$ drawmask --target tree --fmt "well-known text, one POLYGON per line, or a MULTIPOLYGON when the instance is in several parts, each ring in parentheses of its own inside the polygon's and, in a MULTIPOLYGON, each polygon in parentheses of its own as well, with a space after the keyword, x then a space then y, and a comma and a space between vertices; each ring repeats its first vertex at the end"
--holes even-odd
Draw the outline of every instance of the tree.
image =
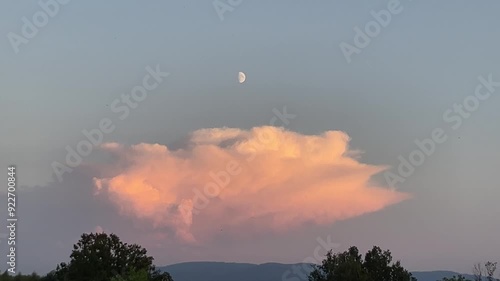
POLYGON ((3 281, 8 281, 12 280, 12 279, 9 274, 7 270, 6 269, 0 277, 0 280, 3 281))
POLYGON ((321 265, 315 265, 309 276, 309 281, 336 281, 340 280, 345 281, 413 281, 417 280, 405 269, 401 265, 399 261, 391 264, 392 260, 391 252, 387 250, 383 252, 379 247, 375 246, 371 250, 367 252, 364 258, 359 254, 359 250, 355 247, 351 247, 346 251, 341 253, 333 254, 331 249, 327 254, 321 265))
POLYGON ((173 281, 173 280, 170 274, 166 272, 162 272, 159 270, 157 270, 153 265, 151 271, 149 275, 149 279, 152 281, 173 281))
POLYGON ((57 280, 62 281, 108 281, 114 278, 121 278, 125 280, 130 277, 139 278, 138 272, 146 272, 147 276, 147 280, 160 281, 172 281, 171 276, 167 273, 162 273, 156 269, 153 263, 153 258, 147 255, 147 250, 138 245, 123 243, 115 234, 97 233, 91 233, 89 234, 83 234, 78 242, 73 246, 73 250, 70 256, 70 261, 68 264, 64 263, 59 264, 54 274, 57 280))
POLYGON ((14 275, 9 274, 8 271, 6 271, 2 274, 0 274, 0 281, 17 281, 15 280, 22 281, 38 281, 43 280, 38 274, 34 272, 31 274, 25 275, 20 272, 14 275))
POLYGON ((493 262, 489 261, 485 263, 485 269, 487 276, 487 280, 489 281, 493 281, 495 280, 494 276, 497 266, 497 262, 493 262))
POLYGON ((61 281, 64 279, 59 279, 57 276, 56 271, 52 271, 50 272, 39 280, 43 281, 61 281))
POLYGON ((482 264, 480 263, 475 263, 473 269, 474 280, 477 281, 482 281, 483 271, 482 264))
POLYGON ((392 260, 391 252, 387 250, 383 252, 380 247, 373 247, 373 249, 367 252, 365 256, 364 267, 368 272, 370 281, 385 280, 391 280, 391 273, 393 269, 389 266, 392 260))
POLYGON ((368 280, 364 269, 361 255, 356 247, 352 247, 342 253, 333 254, 331 250, 327 252, 326 258, 323 260, 321 265, 313 267, 313 271, 309 274, 309 281, 331 281, 335 280, 356 281, 366 281, 368 280))
POLYGON ((463 276, 459 274, 458 276, 454 276, 451 278, 446 278, 446 277, 441 280, 443 281, 471 281, 467 279, 463 276))

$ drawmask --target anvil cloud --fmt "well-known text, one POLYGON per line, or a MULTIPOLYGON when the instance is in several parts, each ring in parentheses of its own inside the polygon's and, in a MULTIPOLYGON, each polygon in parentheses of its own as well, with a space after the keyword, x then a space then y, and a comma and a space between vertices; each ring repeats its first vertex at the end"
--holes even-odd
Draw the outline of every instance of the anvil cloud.
POLYGON ((327 131, 320 135, 306 135, 271 126, 265 126, 247 130, 227 128, 202 129, 192 133, 182 148, 172 150, 165 145, 145 143, 129 146, 112 143, 105 144, 101 148, 113 154, 113 171, 109 175, 94 179, 96 187, 96 196, 105 196, 126 216, 150 223, 152 227, 175 235, 180 241, 193 242, 213 238, 221 229, 238 237, 265 232, 279 232, 300 227, 307 223, 323 225, 377 211, 409 198, 408 194, 378 186, 371 181, 371 177, 387 168, 360 163, 360 153, 349 149, 349 135, 340 131, 327 131), (219 184, 217 192, 206 192, 215 184, 219 184), (199 209, 200 200, 204 201, 203 208, 199 209))

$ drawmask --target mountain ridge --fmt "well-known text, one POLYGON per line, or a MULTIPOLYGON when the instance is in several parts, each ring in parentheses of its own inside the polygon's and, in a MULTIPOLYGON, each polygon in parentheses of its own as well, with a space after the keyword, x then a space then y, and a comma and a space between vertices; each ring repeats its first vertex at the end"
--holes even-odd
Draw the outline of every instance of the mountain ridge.
MULTIPOLYGON (((159 269, 170 273, 175 281, 307 281, 307 275, 311 270, 311 264, 303 263, 295 263, 289 264, 273 262, 269 262, 260 264, 231 262, 199 261, 193 262, 185 262, 159 267, 159 269)), ((461 273, 443 270, 438 270, 434 271, 413 271, 412 274, 419 281, 436 281, 446 277, 450 278, 461 273)), ((468 279, 473 280, 473 276, 469 274, 462 274, 468 279)))

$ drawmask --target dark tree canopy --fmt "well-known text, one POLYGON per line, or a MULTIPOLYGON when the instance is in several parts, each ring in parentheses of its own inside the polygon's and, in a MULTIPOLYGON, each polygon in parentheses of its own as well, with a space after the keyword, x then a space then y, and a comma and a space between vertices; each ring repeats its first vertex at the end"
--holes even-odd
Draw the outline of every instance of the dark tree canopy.
POLYGON ((333 254, 331 249, 327 254, 321 265, 315 266, 309 277, 309 281, 412 281, 416 280, 407 270, 402 267, 399 261, 391 264, 392 258, 390 251, 383 251, 378 247, 374 246, 373 249, 367 252, 364 259, 356 247, 351 247, 345 252, 333 254))
POLYGON ((120 278, 124 280, 128 280, 128 276, 140 271, 146 271, 148 275, 148 280, 161 281, 173 281, 168 273, 162 273, 155 269, 153 262, 153 258, 147 255, 147 251, 139 245, 123 243, 115 234, 95 233, 91 233, 82 235, 80 240, 73 246, 73 250, 70 256, 70 263, 62 263, 58 266, 54 274, 58 281, 108 281, 114 278, 120 278))
POLYGON ((456 276, 451 277, 453 278, 446 278, 446 277, 441 280, 442 281, 470 281, 470 280, 465 278, 464 276, 460 275, 456 276))

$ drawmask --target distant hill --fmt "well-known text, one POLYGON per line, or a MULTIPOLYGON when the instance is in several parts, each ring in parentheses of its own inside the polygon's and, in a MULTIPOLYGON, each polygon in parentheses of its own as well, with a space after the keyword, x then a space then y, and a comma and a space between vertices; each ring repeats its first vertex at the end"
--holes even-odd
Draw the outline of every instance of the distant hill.
MULTIPOLYGON (((306 278, 301 278, 300 274, 295 274, 293 268, 302 267, 309 269, 303 273, 308 274, 311 270, 310 264, 290 264, 270 263, 260 264, 238 263, 210 262, 187 262, 161 267, 159 269, 169 272, 175 281, 306 281, 306 278)), ((451 277, 459 273, 448 271, 427 271, 425 272, 411 272, 419 281, 433 281, 440 280, 445 277, 451 277)), ((467 278, 473 280, 471 275, 463 275, 467 278)))
MULTIPOLYGON (((412 272, 412 275, 417 278, 418 281, 434 281, 444 279, 442 278, 447 277, 449 278, 459 274, 460 273, 449 271, 421 271, 419 272, 412 272)), ((461 274, 466 278, 472 280, 474 280, 473 276, 468 274, 461 274)), ((482 279, 486 280, 485 278, 482 279)))

